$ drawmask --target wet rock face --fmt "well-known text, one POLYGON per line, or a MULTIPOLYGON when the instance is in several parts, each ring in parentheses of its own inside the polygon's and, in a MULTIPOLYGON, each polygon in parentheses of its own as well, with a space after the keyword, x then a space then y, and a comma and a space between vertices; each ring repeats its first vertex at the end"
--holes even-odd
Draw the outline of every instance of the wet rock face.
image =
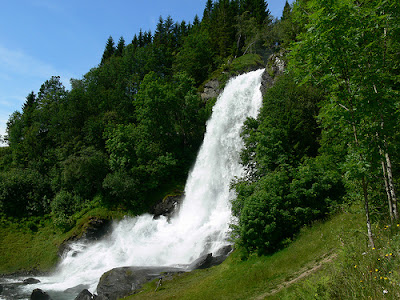
POLYGON ((40 289, 34 289, 30 297, 30 300, 52 300, 52 298, 45 292, 40 289))
POLYGON ((97 241, 111 232, 112 221, 107 219, 103 219, 92 217, 82 226, 82 230, 80 234, 74 235, 67 240, 66 240, 60 245, 58 254, 61 258, 63 254, 71 249, 69 245, 74 242, 78 242, 82 241, 89 242, 97 241))
POLYGON ((74 300, 90 300, 94 299, 94 295, 92 295, 87 289, 83 289, 85 290, 82 290, 74 300))
POLYGON ((161 278, 161 279, 169 274, 183 272, 184 269, 168 267, 123 267, 121 268, 115 268, 103 274, 98 284, 97 289, 98 296, 111 300, 116 300, 134 293, 145 283, 157 278, 161 278))
POLYGON ((152 208, 151 212, 154 216, 154 220, 161 216, 164 216, 168 218, 168 219, 172 217, 179 209, 179 207, 182 201, 184 196, 182 195, 179 195, 175 196, 169 196, 165 197, 162 201, 157 204, 152 208))
POLYGON ((35 284, 40 283, 40 280, 33 278, 28 278, 22 281, 24 282, 22 283, 27 284, 35 284))
POLYGON ((204 86, 204 90, 201 94, 200 96, 204 103, 213 98, 217 98, 221 91, 220 84, 220 82, 216 79, 215 79, 208 81, 204 86))

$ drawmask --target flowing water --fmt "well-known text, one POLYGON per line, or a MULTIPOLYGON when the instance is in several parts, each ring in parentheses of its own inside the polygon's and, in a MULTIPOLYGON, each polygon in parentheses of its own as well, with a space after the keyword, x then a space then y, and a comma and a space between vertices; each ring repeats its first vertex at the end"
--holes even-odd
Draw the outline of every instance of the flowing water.
POLYGON ((235 196, 229 187, 233 177, 242 175, 243 170, 239 162, 239 153, 243 146, 240 136, 241 127, 247 117, 256 117, 262 102, 260 87, 263 70, 258 70, 237 77, 230 80, 214 106, 212 116, 208 122, 205 137, 194 166, 187 180, 184 199, 178 215, 169 221, 163 217, 156 220, 150 215, 144 215, 134 218, 127 218, 115 224, 111 236, 93 244, 76 243, 72 245, 72 250, 67 253, 52 276, 40 278, 41 284, 26 287, 30 292, 35 288, 39 288, 49 293, 55 299, 73 299, 80 291, 69 294, 62 291, 83 284, 87 286, 91 292, 95 292, 98 281, 103 273, 115 267, 128 266, 162 266, 188 264, 203 254, 212 253, 229 243, 227 240, 229 225, 232 222, 230 200, 235 196))

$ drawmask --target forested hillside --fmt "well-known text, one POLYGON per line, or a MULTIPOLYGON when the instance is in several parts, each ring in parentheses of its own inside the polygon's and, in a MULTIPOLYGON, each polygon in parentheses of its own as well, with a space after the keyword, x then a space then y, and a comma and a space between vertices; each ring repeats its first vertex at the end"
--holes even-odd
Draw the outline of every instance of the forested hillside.
POLYGON ((190 21, 177 21, 168 16, 160 18, 155 32, 139 31, 128 43, 121 37, 116 44, 113 37, 108 37, 101 62, 81 78, 71 80, 71 89, 67 91, 56 75, 42 84, 38 93, 30 93, 20 111, 13 112, 8 121, 6 139, 10 147, 0 148, 0 214, 3 220, 11 217, 17 220, 33 216, 50 216, 56 226, 66 231, 76 225, 74 215, 87 206, 117 208, 135 213, 143 212, 166 194, 181 188, 202 141, 206 121, 210 114, 213 101, 204 102, 199 95, 206 81, 212 78, 226 79, 245 66, 243 56, 255 64, 262 60, 276 83, 264 94, 263 107, 257 119, 248 119, 243 130, 245 146, 240 158, 247 171, 245 178, 238 178, 232 185, 238 195, 231 208, 239 223, 233 225, 233 235, 245 257, 253 253, 267 254, 287 245, 302 226, 325 217, 346 205, 361 202, 364 207, 370 246, 374 248, 373 222, 387 218, 392 222, 398 221, 396 188, 399 180, 399 129, 400 5, 397 0, 334 0, 330 1, 298 0, 291 5, 286 3, 281 19, 274 20, 268 10, 268 3, 262 0, 208 0, 202 16, 190 21), (267 59, 274 53, 287 64, 284 74, 274 75, 267 59))

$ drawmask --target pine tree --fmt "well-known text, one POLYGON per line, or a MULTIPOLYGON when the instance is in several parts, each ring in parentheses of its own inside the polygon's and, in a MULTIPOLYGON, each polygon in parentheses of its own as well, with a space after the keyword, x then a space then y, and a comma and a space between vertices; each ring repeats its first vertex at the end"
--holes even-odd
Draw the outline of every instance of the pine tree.
POLYGON ((143 47, 145 45, 143 32, 142 29, 140 29, 138 39, 138 43, 139 47, 143 47))
POLYGON ((256 20, 258 25, 261 25, 265 23, 269 23, 270 19, 270 11, 267 9, 268 5, 264 0, 241 0, 240 3, 241 12, 243 13, 247 11, 250 13, 251 17, 254 17, 256 20))
POLYGON ((103 54, 102 59, 100 65, 102 65, 114 54, 116 50, 115 48, 115 44, 113 39, 112 36, 110 36, 107 41, 107 42, 104 53, 103 54))
POLYGON ((132 39, 132 44, 135 50, 139 45, 139 43, 137 35, 135 33, 133 40, 132 39))
POLYGON ((115 53, 116 56, 120 56, 121 57, 123 53, 123 51, 125 47, 125 41, 123 37, 121 36, 118 43, 115 53))
POLYGON ((152 36, 151 31, 146 31, 144 34, 144 44, 147 45, 152 43, 152 36))
POLYGON ((33 112, 35 108, 36 104, 36 96, 34 92, 32 91, 26 98, 26 100, 22 108, 23 114, 25 121, 25 126, 29 127, 32 123, 33 117, 33 112))
POLYGON ((290 17, 291 13, 291 7, 287 0, 286 2, 283 10, 283 11, 281 19, 281 21, 287 20, 290 17))

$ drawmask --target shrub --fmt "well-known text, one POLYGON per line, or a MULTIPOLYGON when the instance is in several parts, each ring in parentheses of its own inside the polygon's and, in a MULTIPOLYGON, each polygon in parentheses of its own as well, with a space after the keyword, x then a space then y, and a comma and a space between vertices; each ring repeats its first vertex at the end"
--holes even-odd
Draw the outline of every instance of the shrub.
POLYGON ((31 169, 13 169, 9 171, 0 173, 0 210, 9 216, 20 217, 28 215, 41 215, 49 211, 49 200, 52 196, 52 192, 50 187, 49 180, 38 172, 31 169))

